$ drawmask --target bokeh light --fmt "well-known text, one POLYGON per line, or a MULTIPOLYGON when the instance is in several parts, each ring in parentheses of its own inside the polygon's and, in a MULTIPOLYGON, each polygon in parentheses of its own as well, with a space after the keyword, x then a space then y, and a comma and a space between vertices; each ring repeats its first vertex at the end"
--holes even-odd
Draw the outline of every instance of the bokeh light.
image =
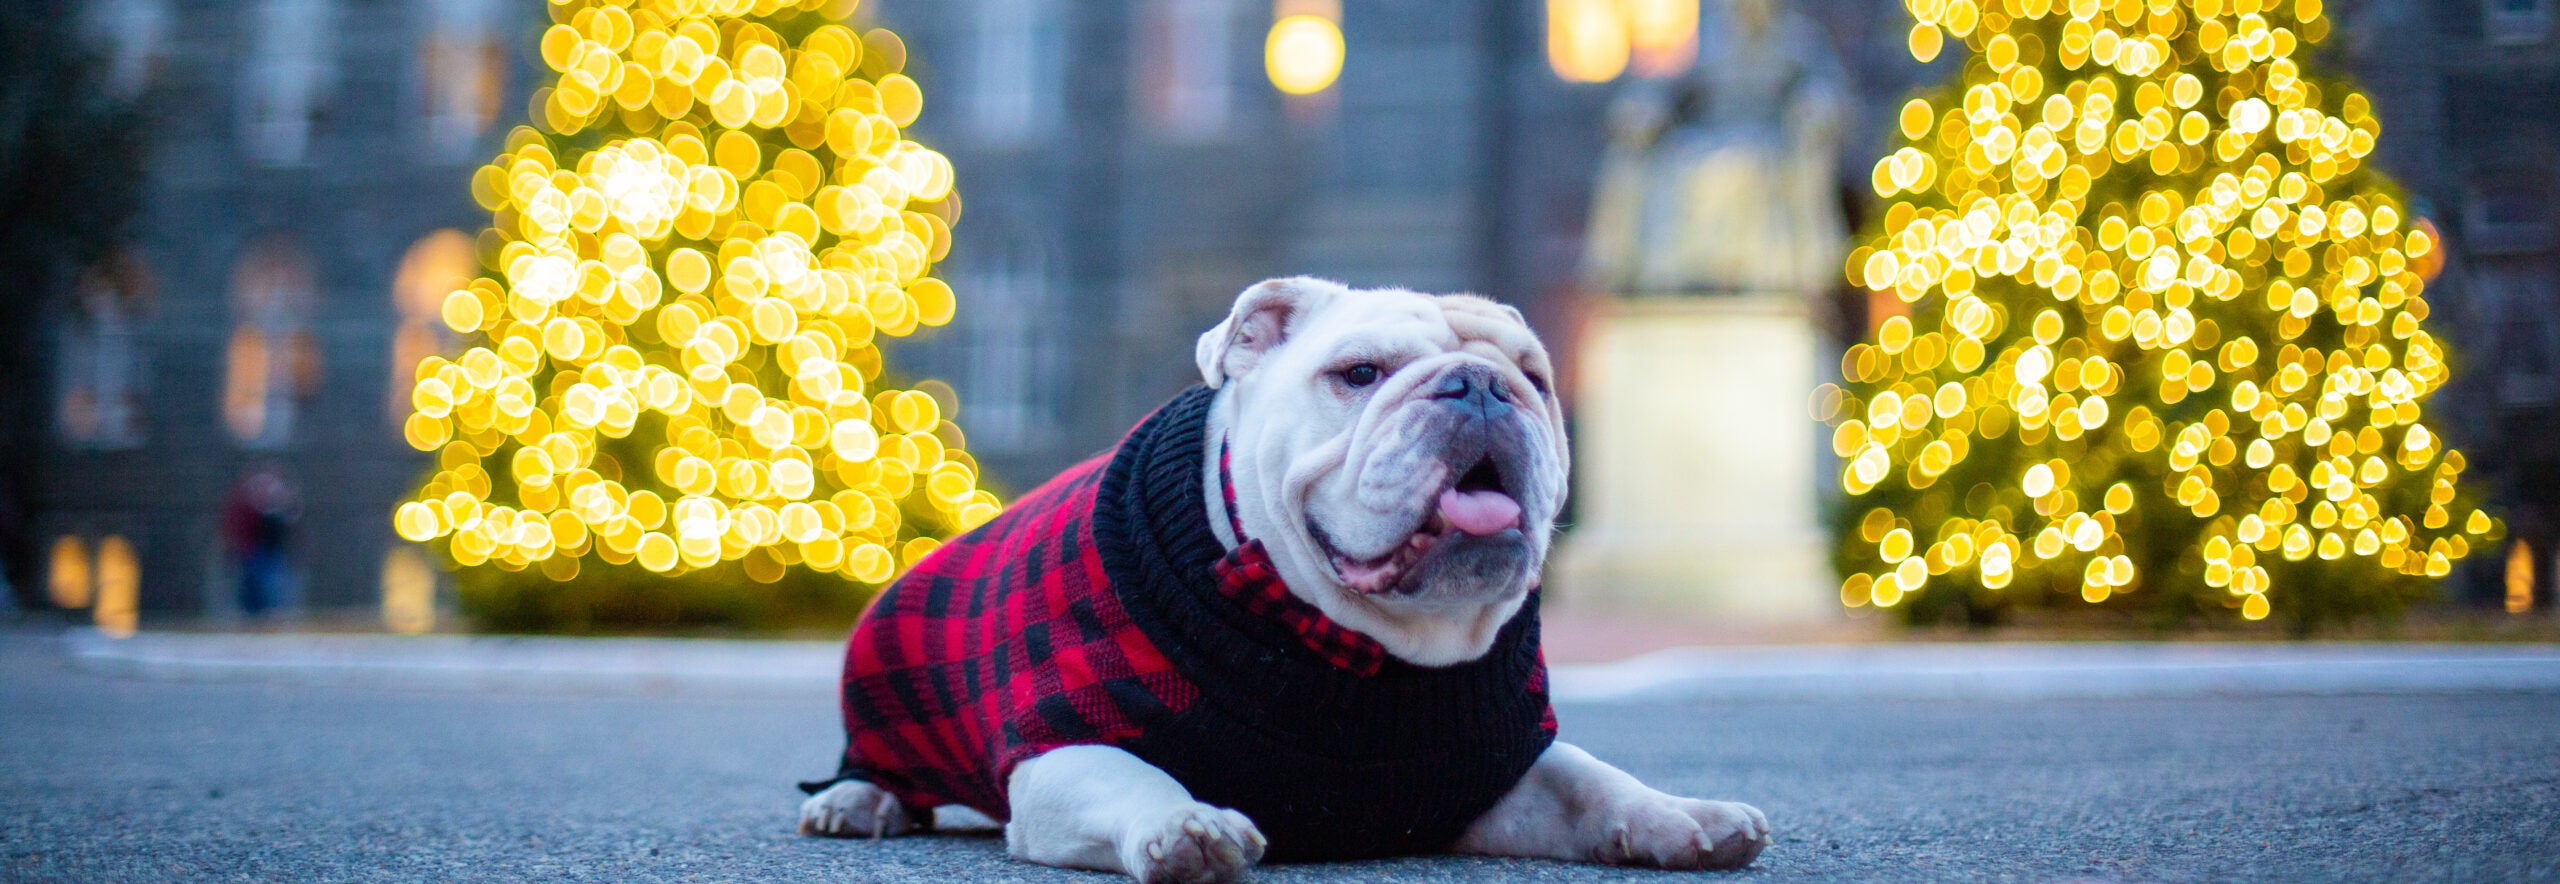
POLYGON ((1617 0, 1548 0, 1546 48, 1550 66, 1566 82, 1598 83, 1614 79, 1627 68, 1633 50, 1627 22, 1617 0))
POLYGON ((901 41, 887 30, 858 31, 821 17, 826 0, 570 0, 548 4, 555 24, 541 36, 540 57, 559 79, 533 97, 536 122, 509 135, 504 153, 472 176, 472 193, 495 217, 476 245, 488 274, 444 296, 440 318, 472 343, 457 357, 419 360, 404 434, 413 447, 438 454, 438 471, 393 517, 402 538, 440 542, 455 562, 575 578, 584 558, 672 574, 735 560, 760 581, 800 567, 876 584, 890 579, 952 533, 981 524, 1000 511, 958 429, 928 394, 882 386, 880 340, 951 321, 954 291, 932 275, 959 212, 950 161, 904 136, 924 108, 901 41))
POLYGON ((1669 76, 1687 70, 1697 58, 1701 0, 1546 0, 1546 50, 1551 69, 1566 82, 1604 83, 1628 72, 1641 77, 1669 76))
POLYGON ((1871 185, 1887 202, 1880 235, 1848 256, 1848 280, 1909 306, 1844 355, 1844 385, 1817 392, 1854 510, 1842 553, 1844 603, 1890 606, 1945 584, 1981 605, 2041 603, 2018 593, 2045 589, 2095 605, 2144 587, 2174 586, 2256 621, 2288 594, 2418 591, 2501 529, 2459 491, 2466 460, 2421 423, 2421 404, 2448 379, 2444 346, 2424 328, 2428 268, 2442 259, 2431 227, 2407 215, 2389 182, 2363 166, 2382 129, 2368 98, 2349 87, 2307 78, 2295 56, 2330 30, 2319 0, 1911 0, 1910 53, 1925 62, 1951 41, 1966 56, 1960 85, 1901 107, 1902 147, 1874 164, 1871 185))
POLYGON ((1274 23, 1267 38, 1265 55, 1268 74, 1275 87, 1287 94, 1306 95, 1321 92, 1333 84, 1341 72, 1346 52, 1345 40, 1338 24, 1330 18, 1313 14, 1298 14, 1283 17, 1274 23))

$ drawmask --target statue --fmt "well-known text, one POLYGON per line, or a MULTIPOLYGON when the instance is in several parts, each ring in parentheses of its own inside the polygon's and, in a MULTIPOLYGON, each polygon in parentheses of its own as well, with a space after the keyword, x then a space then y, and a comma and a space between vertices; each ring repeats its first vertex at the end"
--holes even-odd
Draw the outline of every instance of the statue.
POLYGON ((1585 271, 1589 290, 1621 297, 1781 292, 1810 296, 1837 286, 1847 233, 1836 193, 1836 166, 1846 100, 1846 72, 1817 24, 1777 0, 1724 0, 1702 31, 1698 56, 1689 70, 1673 77, 1632 81, 1609 109, 1611 146, 1603 160, 1590 222, 1585 271))
POLYGON ((1582 522, 1565 541, 1554 569, 1555 602, 1582 610, 1654 617, 1686 614, 1727 626, 1820 627, 1839 618, 1819 511, 1823 448, 1803 404, 1826 370, 1816 323, 1840 281, 1846 234, 1836 187, 1836 157, 1848 105, 1845 73, 1816 24, 1770 0, 1720 0, 1701 35, 1699 57, 1685 74, 1632 83, 1617 100, 1593 209, 1585 268, 1589 292, 1599 296, 1577 346, 1577 490, 1582 522))

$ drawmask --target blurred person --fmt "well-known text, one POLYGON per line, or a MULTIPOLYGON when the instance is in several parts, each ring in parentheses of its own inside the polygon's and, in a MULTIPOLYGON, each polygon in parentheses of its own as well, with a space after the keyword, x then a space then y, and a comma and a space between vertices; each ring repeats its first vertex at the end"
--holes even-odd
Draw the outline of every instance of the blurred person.
POLYGON ((264 462, 243 475, 232 487, 224 505, 223 523, 226 546, 237 576, 236 599, 241 611, 251 618, 261 618, 283 605, 291 569, 288 542, 298 515, 298 494, 277 465, 264 462))

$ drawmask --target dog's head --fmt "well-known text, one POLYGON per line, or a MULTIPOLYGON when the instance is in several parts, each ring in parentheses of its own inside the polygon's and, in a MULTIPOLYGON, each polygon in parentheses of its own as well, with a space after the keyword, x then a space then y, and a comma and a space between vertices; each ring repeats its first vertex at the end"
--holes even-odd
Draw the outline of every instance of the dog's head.
POLYGON ((1205 382, 1221 391, 1212 415, 1211 470, 1220 444, 1229 446, 1240 519, 1249 535, 1264 542, 1291 591, 1410 662, 1441 666, 1481 656, 1536 582, 1566 490, 1567 448, 1548 355, 1515 309, 1469 295, 1432 296, 1401 290, 1355 290, 1324 280, 1290 277, 1257 284, 1239 296, 1228 319, 1199 338, 1197 357, 1205 382))

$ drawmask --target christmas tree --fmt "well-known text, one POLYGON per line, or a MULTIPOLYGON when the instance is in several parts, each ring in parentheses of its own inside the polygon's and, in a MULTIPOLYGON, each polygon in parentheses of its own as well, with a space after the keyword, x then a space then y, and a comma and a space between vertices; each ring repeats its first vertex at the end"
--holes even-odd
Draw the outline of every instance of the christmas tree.
POLYGON ((2282 610, 2295 623, 2396 611, 2500 529, 2457 490, 2465 461, 2421 422, 2421 404, 2448 379, 2444 348, 2425 328, 2424 279, 2439 243, 2365 162, 2382 128, 2368 99, 2341 83, 2311 80, 2295 57, 2330 31, 2316 0, 1910 0, 1912 55, 1928 62, 1951 35, 1966 51, 1960 84, 1903 106, 1898 122, 1907 145, 1875 164, 1872 185, 1889 202, 1879 235, 1848 257, 1847 274, 1885 307, 1871 338, 1844 354, 1842 387, 1818 392, 1849 497, 1839 516, 1843 603, 1903 606, 1924 621, 1959 608, 1980 620, 2014 607, 2082 604, 2145 608, 2167 621, 2226 610, 2253 621, 2282 610))
POLYGON ((553 0, 540 56, 559 78, 533 95, 535 127, 518 128, 470 186, 495 221, 479 238, 480 259, 493 273, 446 297, 442 317, 472 343, 458 358, 429 357, 418 364, 407 441, 438 456, 438 470, 394 516, 401 537, 438 542, 456 563, 576 579, 584 562, 674 576, 736 561, 747 576, 769 584, 795 567, 873 585, 889 580, 951 534, 987 521, 1000 509, 935 396, 883 386, 880 341, 951 320, 955 295, 930 270, 945 255, 958 208, 949 161, 901 135, 922 110, 918 84, 900 73, 906 50, 888 30, 855 31, 820 13, 828 0, 553 0))

